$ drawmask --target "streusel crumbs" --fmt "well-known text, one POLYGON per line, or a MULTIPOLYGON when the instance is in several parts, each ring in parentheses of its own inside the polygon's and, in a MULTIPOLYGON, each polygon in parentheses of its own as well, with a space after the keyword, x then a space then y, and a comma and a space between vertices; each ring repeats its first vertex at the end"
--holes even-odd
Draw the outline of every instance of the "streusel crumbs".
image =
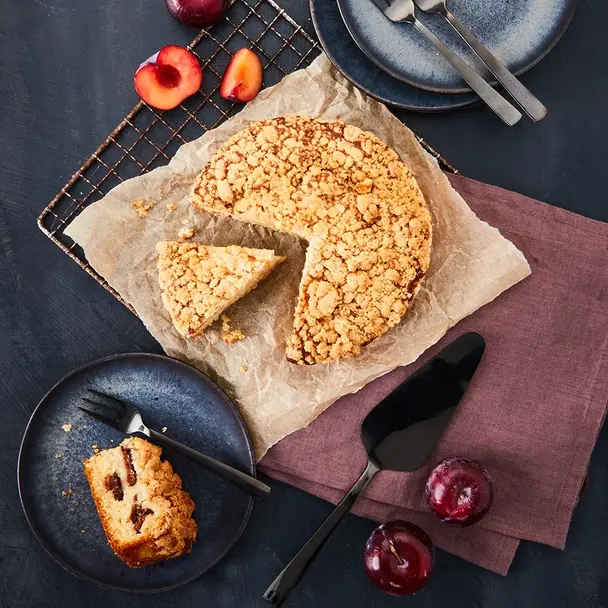
POLYGON ((233 344, 245 338, 245 334, 239 329, 231 329, 230 318, 225 315, 221 315, 222 325, 221 329, 223 341, 227 344, 233 344))
POLYGON ((130 207, 134 209, 139 217, 142 218, 146 217, 151 209, 153 209, 155 205, 151 203, 147 203, 143 200, 138 200, 130 202, 130 207))
POLYGON ((199 335, 220 316, 223 311, 258 285, 284 258, 276 255, 270 250, 252 249, 238 246, 220 247, 210 247, 194 243, 162 242, 157 245, 158 257, 159 282, 163 302, 175 327, 182 336, 191 337, 199 335))
POLYGON ((180 229, 178 233, 178 238, 183 241, 190 239, 193 237, 196 231, 195 227, 191 226, 187 226, 180 229))

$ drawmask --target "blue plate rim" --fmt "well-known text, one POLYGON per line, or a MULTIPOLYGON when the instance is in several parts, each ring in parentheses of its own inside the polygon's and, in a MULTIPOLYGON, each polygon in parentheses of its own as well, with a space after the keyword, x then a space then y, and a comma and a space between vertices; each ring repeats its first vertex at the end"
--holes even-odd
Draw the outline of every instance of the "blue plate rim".
MULTIPOLYGON (((343 0, 336 0, 340 14, 346 28, 360 50, 375 64, 386 73, 396 79, 416 88, 439 94, 468 94, 473 93, 472 89, 468 86, 448 89, 444 88, 435 88, 431 86, 424 86, 405 77, 372 56, 365 48, 353 27, 347 12, 344 9, 343 0)), ((546 57, 555 47, 561 39, 570 25, 578 6, 579 0, 569 0, 570 4, 569 12, 566 13, 566 17, 561 29, 556 33, 550 43, 540 55, 526 64, 518 70, 513 72, 514 76, 519 76, 530 70, 546 57)), ((499 84, 495 79, 488 81, 490 85, 498 89, 499 84)))
MULTIPOLYGON (((421 113, 432 114, 468 107, 481 103, 481 98, 474 99, 457 104, 449 104, 427 108, 420 107, 394 101, 375 93, 367 87, 363 86, 343 70, 330 50, 320 31, 318 24, 315 4, 316 0, 309 0, 309 7, 315 32, 324 52, 329 58, 334 66, 348 81, 371 97, 388 105, 421 113)), ((571 24, 579 4, 579 0, 573 0, 572 7, 561 29, 542 54, 529 64, 514 74, 518 76, 530 70, 543 60, 555 47, 560 41, 571 24)), ((471 94, 473 90, 469 88, 451 92, 440 90, 425 89, 394 76, 376 63, 362 50, 357 41, 350 33, 350 29, 342 14, 341 3, 337 0, 335 0, 344 25, 357 47, 368 60, 392 77, 416 88, 437 94, 451 95, 456 94, 471 94)), ((497 90, 503 90, 502 87, 496 86, 497 90)))
POLYGON ((210 378, 196 367, 174 358, 154 353, 145 353, 131 352, 107 356, 82 365, 68 372, 45 393, 32 412, 24 431, 19 450, 17 464, 17 483, 20 502, 26 520, 34 536, 50 557, 67 572, 75 577, 99 588, 134 595, 154 595, 170 591, 191 583, 207 572, 223 559, 239 540, 244 531, 252 513, 254 499, 250 495, 247 510, 240 526, 236 531, 234 537, 223 552, 203 570, 189 578, 172 585, 151 589, 134 589, 103 583, 73 568, 60 557, 44 538, 30 517, 24 498, 22 463, 22 459, 29 437, 30 430, 34 420, 52 395, 63 383, 78 374, 98 365, 111 361, 123 359, 146 358, 153 360, 163 360, 195 372, 209 382, 231 408, 242 428, 250 463, 249 472, 252 476, 256 477, 256 464, 250 436, 246 425, 237 407, 226 393, 210 378))
MULTIPOLYGON (((309 9, 311 13, 311 17, 316 34, 323 51, 327 55, 335 69, 354 86, 365 93, 370 97, 390 106, 409 110, 425 114, 434 114, 456 109, 464 108, 481 103, 481 98, 473 99, 457 104, 452 104, 425 108, 395 101, 378 94, 358 82, 346 72, 341 67, 320 32, 317 20, 317 10, 315 6, 316 0, 309 0, 309 9)), ((364 57, 369 60, 365 54, 364 57)))

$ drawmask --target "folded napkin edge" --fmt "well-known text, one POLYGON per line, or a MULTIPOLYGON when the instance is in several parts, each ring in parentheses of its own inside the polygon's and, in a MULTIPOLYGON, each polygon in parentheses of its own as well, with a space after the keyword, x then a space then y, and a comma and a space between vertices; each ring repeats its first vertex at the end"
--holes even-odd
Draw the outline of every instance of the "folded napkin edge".
POLYGON ((598 436, 602 428, 605 419, 608 406, 608 334, 603 343, 585 414, 581 421, 581 426, 577 434, 578 444, 573 453, 569 470, 565 475, 564 486, 558 496, 563 497, 557 503, 554 519, 553 532, 555 536, 555 546, 561 549, 565 549, 567 537, 574 511, 578 503, 580 492, 598 436))
POLYGON ((498 186, 479 181, 459 174, 446 174, 451 184, 457 191, 461 192, 461 188, 466 189, 468 185, 474 185, 478 187, 495 189, 510 196, 515 195, 520 201, 521 205, 526 207, 524 213, 543 219, 548 219, 576 228, 580 230, 600 236, 605 237, 608 232, 608 223, 588 217, 582 215, 572 211, 541 201, 520 193, 498 186), (455 184, 459 184, 458 188, 455 184))

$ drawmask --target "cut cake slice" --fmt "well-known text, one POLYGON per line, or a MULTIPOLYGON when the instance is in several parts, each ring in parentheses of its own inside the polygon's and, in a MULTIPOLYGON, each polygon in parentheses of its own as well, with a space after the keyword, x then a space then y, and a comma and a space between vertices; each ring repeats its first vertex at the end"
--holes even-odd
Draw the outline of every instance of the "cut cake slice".
POLYGON ((161 448, 139 438, 127 438, 117 447, 101 451, 84 462, 84 470, 108 541, 115 554, 129 566, 137 568, 162 560, 180 556, 190 552, 196 538, 197 526, 192 516, 195 506, 189 494, 182 489, 182 482, 168 461, 161 461, 161 448))
POLYGON ((246 248, 239 246, 215 247, 192 243, 165 241, 157 244, 159 280, 163 302, 177 331, 185 337, 194 337, 199 335, 220 316, 223 311, 252 290, 285 258, 277 255, 271 250, 246 248))

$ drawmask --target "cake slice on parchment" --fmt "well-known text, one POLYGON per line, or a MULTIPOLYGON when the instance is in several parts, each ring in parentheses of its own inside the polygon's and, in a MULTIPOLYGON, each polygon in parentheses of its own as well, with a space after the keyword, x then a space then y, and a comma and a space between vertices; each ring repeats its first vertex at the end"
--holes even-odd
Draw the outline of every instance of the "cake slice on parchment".
POLYGON ((246 248, 239 246, 216 247, 190 243, 168 241, 157 243, 159 280, 163 302, 177 331, 185 337, 194 337, 199 335, 220 316, 223 311, 255 288, 285 258, 277 255, 271 250, 246 248))
POLYGON ((84 461, 84 470, 108 541, 115 554, 129 566, 136 568, 189 553, 196 539, 197 525, 192 517, 195 506, 189 494, 183 490, 181 478, 174 472, 170 462, 160 460, 162 449, 142 439, 129 437, 117 447, 101 451, 84 461))

